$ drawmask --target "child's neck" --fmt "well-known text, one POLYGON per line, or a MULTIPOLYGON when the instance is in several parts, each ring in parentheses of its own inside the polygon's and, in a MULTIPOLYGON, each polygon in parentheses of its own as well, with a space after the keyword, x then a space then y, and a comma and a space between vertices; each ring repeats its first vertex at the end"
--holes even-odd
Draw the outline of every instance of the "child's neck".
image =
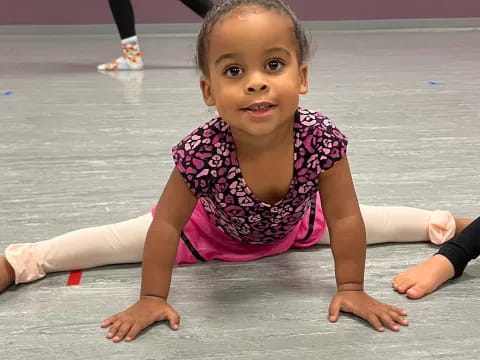
POLYGON ((292 143, 293 139, 293 121, 292 121, 274 131, 270 134, 263 136, 252 136, 243 132, 235 131, 235 129, 231 129, 235 144, 236 151, 238 156, 246 157, 257 156, 268 152, 277 151, 292 143))

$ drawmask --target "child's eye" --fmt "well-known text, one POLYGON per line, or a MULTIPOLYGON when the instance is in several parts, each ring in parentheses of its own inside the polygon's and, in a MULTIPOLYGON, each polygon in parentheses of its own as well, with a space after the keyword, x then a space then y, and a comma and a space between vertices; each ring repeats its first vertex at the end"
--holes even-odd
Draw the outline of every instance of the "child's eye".
POLYGON ((280 60, 271 60, 267 63, 266 68, 269 71, 277 71, 281 69, 284 65, 280 60))
POLYGON ((243 70, 238 66, 229 66, 224 72, 227 76, 232 77, 236 77, 240 76, 243 72, 243 70))

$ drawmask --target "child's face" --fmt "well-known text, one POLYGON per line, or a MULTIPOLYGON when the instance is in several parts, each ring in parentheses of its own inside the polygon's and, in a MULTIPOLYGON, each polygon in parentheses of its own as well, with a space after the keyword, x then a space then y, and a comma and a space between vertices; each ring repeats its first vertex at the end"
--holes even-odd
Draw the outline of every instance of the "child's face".
POLYGON ((255 7, 247 7, 233 12, 214 25, 210 34, 207 58, 208 64, 208 76, 202 77, 201 86, 205 102, 208 106, 216 106, 220 116, 235 130, 249 135, 258 136, 271 134, 278 128, 293 120, 293 116, 299 104, 299 94, 304 94, 308 91, 307 78, 307 66, 298 63, 296 43, 292 23, 288 17, 275 11, 270 11, 255 7))

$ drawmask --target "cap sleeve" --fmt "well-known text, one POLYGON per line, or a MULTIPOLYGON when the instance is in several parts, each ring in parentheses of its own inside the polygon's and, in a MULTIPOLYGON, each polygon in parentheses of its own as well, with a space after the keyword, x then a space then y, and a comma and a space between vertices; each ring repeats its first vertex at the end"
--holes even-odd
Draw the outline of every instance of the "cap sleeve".
POLYGON ((346 155, 348 142, 347 136, 342 133, 330 119, 320 114, 318 120, 318 125, 314 131, 315 136, 317 143, 316 149, 319 155, 320 172, 324 172, 333 167, 335 163, 342 159, 346 155))
POLYGON ((206 149, 201 137, 198 133, 192 133, 172 148, 172 156, 176 167, 184 179, 191 192, 197 197, 202 197, 209 193, 209 176, 210 172, 209 163, 210 152, 206 149))

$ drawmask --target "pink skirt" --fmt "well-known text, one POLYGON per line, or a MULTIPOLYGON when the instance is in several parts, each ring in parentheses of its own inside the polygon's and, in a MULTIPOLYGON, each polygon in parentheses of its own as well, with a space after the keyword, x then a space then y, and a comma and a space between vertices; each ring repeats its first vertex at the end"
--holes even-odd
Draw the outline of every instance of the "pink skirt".
MULTIPOLYGON (((295 248, 306 248, 318 243, 326 229, 326 224, 321 206, 319 193, 302 220, 286 237, 272 244, 264 245, 257 245, 242 243, 230 237, 212 223, 199 200, 190 219, 184 227, 179 244, 176 259, 176 264, 190 264, 215 260, 220 260, 234 262, 244 262, 279 254, 295 248)), ((151 209, 153 215, 155 209, 151 209)))

